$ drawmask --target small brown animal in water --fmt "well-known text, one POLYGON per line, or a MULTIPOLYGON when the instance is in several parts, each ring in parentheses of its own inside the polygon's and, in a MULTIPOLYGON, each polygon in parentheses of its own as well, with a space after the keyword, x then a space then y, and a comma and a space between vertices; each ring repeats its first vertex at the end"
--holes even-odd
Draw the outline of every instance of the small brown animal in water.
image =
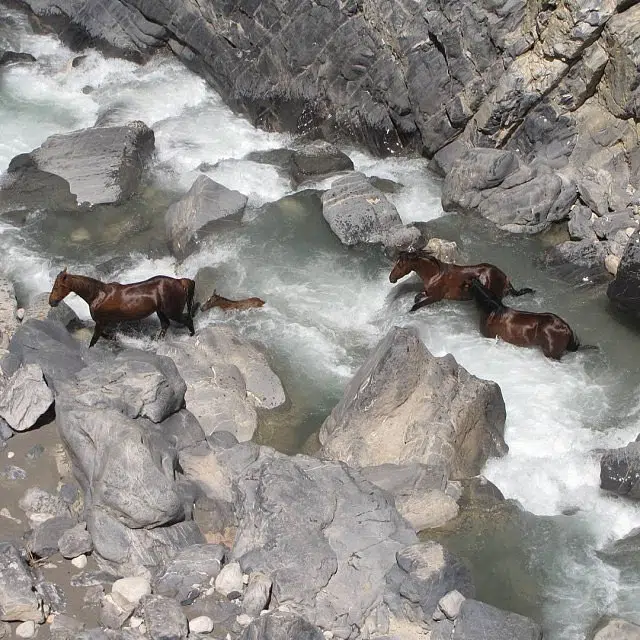
POLYGON ((243 310, 251 308, 264 306, 265 302, 261 299, 257 297, 251 297, 246 299, 236 300, 231 300, 217 294, 214 289, 213 295, 201 306, 201 311, 205 311, 215 307, 219 307, 225 311, 234 309, 243 310))

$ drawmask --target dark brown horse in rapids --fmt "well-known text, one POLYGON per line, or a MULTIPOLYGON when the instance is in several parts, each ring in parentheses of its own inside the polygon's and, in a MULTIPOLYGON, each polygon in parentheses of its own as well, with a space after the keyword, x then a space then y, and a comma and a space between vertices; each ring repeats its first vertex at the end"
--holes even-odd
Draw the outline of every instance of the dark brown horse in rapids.
POLYGON ((266 303, 263 300, 257 297, 252 297, 239 300, 232 300, 219 295, 218 295, 215 289, 212 295, 201 307, 201 311, 206 311, 215 307, 219 307, 225 311, 232 310, 245 310, 250 308, 261 307, 266 303))
POLYGON ((91 316, 96 324, 89 347, 93 346, 102 334, 106 327, 125 321, 139 320, 157 312, 161 325, 158 337, 164 337, 172 319, 187 327, 191 336, 195 334, 192 317, 195 282, 187 278, 177 279, 165 276, 156 276, 144 281, 130 284, 107 283, 85 276, 68 274, 66 268, 58 274, 49 297, 49 304, 55 308, 69 293, 74 292, 86 301, 89 306, 91 316), (186 304, 187 313, 183 313, 186 304))
POLYGON ((534 293, 534 289, 528 288, 516 290, 505 273, 497 267, 488 263, 464 266, 443 262, 427 252, 417 251, 404 251, 399 253, 397 260, 389 276, 390 282, 394 283, 401 278, 414 271, 422 278, 424 286, 424 290, 417 294, 410 312, 443 299, 458 300, 472 300, 469 285, 473 278, 477 278, 497 296, 501 299, 506 295, 520 296, 529 293, 534 293))
POLYGON ((499 337, 505 341, 518 346, 533 347, 540 347, 546 357, 559 360, 566 351, 576 351, 580 348, 585 349, 598 349, 593 345, 581 345, 576 335, 568 324, 560 317, 552 313, 540 313, 521 311, 505 306, 499 297, 481 283, 478 278, 474 278, 468 286, 470 293, 481 313, 480 330, 483 336, 490 338, 499 337))

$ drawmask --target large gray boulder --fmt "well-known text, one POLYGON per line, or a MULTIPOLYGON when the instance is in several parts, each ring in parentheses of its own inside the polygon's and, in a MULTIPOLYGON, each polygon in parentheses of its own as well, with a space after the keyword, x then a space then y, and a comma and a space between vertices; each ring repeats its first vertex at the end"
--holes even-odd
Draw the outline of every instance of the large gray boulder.
POLYGON ((185 400, 187 409, 197 418, 207 436, 217 431, 230 431, 241 441, 250 440, 258 425, 257 409, 273 410, 287 403, 286 394, 278 377, 271 369, 264 353, 255 345, 240 336, 235 330, 227 326, 211 326, 198 331, 195 337, 187 341, 176 339, 164 341, 157 350, 158 354, 170 357, 175 363, 180 374, 186 382, 185 400))
POLYGON ((30 153, 37 168, 61 177, 69 183, 71 193, 75 195, 79 205, 86 202, 92 205, 97 204, 118 203, 127 199, 138 189, 144 165, 154 150, 154 133, 143 122, 135 121, 124 126, 89 128, 66 134, 58 134, 50 137, 37 149, 30 153))
POLYGON ((491 149, 472 149, 460 156, 454 163, 444 181, 442 197, 442 205, 445 211, 456 210, 465 213, 479 214, 495 223, 499 228, 515 233, 537 233, 546 229, 554 222, 568 218, 570 210, 577 197, 576 185, 572 181, 542 165, 531 167, 522 162, 514 152, 491 149))
POLYGON ((247 197, 239 192, 229 189, 202 174, 195 181, 187 194, 176 203, 170 206, 165 215, 165 223, 169 245, 172 253, 182 260, 193 251, 197 240, 211 233, 219 221, 239 220, 242 216, 247 202, 247 197))
POLYGON ((443 479, 443 487, 449 477, 466 477, 478 474, 488 457, 504 455, 508 449, 503 438, 505 415, 504 403, 500 389, 496 383, 476 378, 457 364, 451 355, 439 359, 430 354, 414 328, 395 328, 387 334, 347 386, 343 398, 322 425, 319 436, 324 456, 343 461, 353 467, 367 467, 388 463, 403 464, 414 462, 426 465, 432 473, 443 479))
MULTIPOLYGON (((385 574, 395 563, 395 554, 407 545, 417 542, 414 532, 399 515, 387 495, 366 481, 355 471, 340 463, 324 462, 305 456, 289 457, 267 448, 241 442, 234 447, 212 451, 217 467, 215 481, 206 486, 206 478, 196 478, 189 469, 185 469, 187 477, 200 483, 212 498, 221 497, 232 501, 238 518, 238 524, 231 553, 246 573, 262 572, 272 580, 271 608, 286 605, 288 609, 324 629, 362 628, 366 619, 384 609, 385 574)), ((208 477, 213 469, 213 465, 203 471, 208 477)))
POLYGON ((0 415, 15 431, 25 431, 34 426, 40 418, 49 410, 54 400, 53 393, 44 381, 42 369, 36 364, 28 364, 19 368, 0 391, 0 415))
POLYGON ((307 620, 293 613, 279 611, 275 611, 258 618, 250 623, 241 635, 240 640, 323 640, 324 636, 321 629, 310 624, 307 620))

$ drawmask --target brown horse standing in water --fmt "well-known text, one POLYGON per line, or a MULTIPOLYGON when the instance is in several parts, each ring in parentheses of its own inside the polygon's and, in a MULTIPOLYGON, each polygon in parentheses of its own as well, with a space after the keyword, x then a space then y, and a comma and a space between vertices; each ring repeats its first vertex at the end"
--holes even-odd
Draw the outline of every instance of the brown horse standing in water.
POLYGON ((411 313, 424 306, 444 299, 457 300, 471 300, 471 294, 468 286, 473 278, 477 278, 497 296, 501 299, 505 295, 520 296, 529 293, 534 293, 534 289, 528 288, 516 290, 505 273, 497 267, 488 263, 463 266, 443 262, 428 253, 415 251, 409 252, 401 252, 389 276, 390 282, 394 283, 414 270, 424 282, 424 290, 416 295, 411 313))
POLYGON ((195 334, 192 317, 195 282, 187 278, 177 279, 165 276, 156 276, 144 281, 130 284, 107 283, 85 276, 68 274, 66 268, 58 274, 49 298, 49 304, 55 308, 69 293, 74 292, 86 301, 89 306, 91 316, 96 324, 89 348, 95 344, 107 326, 125 321, 140 320, 156 312, 162 326, 157 337, 164 337, 172 319, 187 327, 191 336, 195 334), (186 304, 187 313, 183 313, 186 304))
POLYGON ((217 306, 226 311, 235 309, 240 310, 245 310, 250 308, 261 307, 266 303, 263 300, 257 297, 252 297, 245 299, 237 300, 231 300, 217 294, 215 290, 212 295, 201 307, 201 311, 205 311, 217 306))
POLYGON ((585 349, 598 349, 592 345, 581 346, 577 337, 568 324, 560 317, 552 313, 540 313, 520 311, 505 306, 499 298, 475 277, 467 287, 481 312, 480 331, 485 337, 492 338, 499 337, 505 341, 518 346, 540 347, 546 357, 559 360, 566 351, 576 351, 580 348, 585 349))

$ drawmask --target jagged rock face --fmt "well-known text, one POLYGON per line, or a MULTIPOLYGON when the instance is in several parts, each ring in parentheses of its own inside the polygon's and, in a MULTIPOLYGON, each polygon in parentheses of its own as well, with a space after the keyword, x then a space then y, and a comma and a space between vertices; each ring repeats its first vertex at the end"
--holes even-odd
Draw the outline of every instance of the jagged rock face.
POLYGON ((616 278, 610 285, 607 291, 608 296, 616 306, 635 315, 635 317, 640 318, 640 231, 635 231, 628 242, 617 272, 616 278))

